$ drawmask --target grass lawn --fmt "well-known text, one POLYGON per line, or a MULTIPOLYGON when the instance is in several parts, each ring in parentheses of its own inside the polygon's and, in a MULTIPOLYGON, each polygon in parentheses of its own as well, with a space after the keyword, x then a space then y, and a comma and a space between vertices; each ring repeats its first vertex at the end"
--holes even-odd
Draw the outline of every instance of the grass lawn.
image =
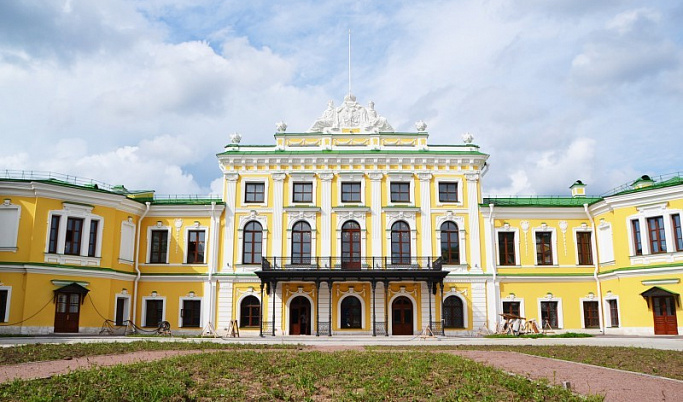
MULTIPOLYGON (((161 361, 80 371, 43 380, 17 381, 0 386, 0 398, 12 400, 95 400, 99 401, 140 400, 198 400, 205 399, 270 400, 448 400, 497 401, 503 400, 558 401, 586 400, 561 388, 511 375, 456 356, 437 353, 382 351, 351 352, 273 351, 267 352, 234 350, 177 357, 161 361)), ((587 400, 602 400, 595 395, 587 400)))

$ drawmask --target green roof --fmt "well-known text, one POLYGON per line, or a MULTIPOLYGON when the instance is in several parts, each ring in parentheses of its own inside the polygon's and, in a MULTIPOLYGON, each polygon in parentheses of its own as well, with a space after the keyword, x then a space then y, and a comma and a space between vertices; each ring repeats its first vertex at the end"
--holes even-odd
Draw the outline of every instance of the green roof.
MULTIPOLYGON (((662 179, 660 176, 660 181, 653 180, 653 184, 644 187, 638 188, 633 188, 632 185, 624 185, 617 188, 606 194, 605 197, 609 196, 613 196, 634 193, 657 189, 669 187, 683 184, 683 178, 677 174, 676 175, 667 179, 662 179)), ((633 183, 633 184, 645 181, 640 179, 633 183)))
POLYGON ((491 204, 501 207, 579 207, 585 204, 591 205, 603 199, 600 197, 572 197, 550 196, 519 196, 515 197, 485 197, 480 205, 480 206, 485 207, 491 204))

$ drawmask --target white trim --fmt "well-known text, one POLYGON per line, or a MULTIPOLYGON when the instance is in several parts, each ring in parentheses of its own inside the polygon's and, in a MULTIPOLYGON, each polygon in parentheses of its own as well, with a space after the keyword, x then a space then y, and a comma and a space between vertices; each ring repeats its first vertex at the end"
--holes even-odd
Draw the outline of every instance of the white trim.
POLYGON ((387 205, 407 205, 414 206, 416 203, 415 185, 415 181, 414 174, 406 172, 404 173, 399 173, 391 172, 387 174, 386 186, 387 192, 387 205), (406 202, 393 202, 391 199, 391 182, 398 183, 409 183, 409 200, 406 202))
POLYGON ((638 213, 626 217, 625 220, 628 236, 630 260, 631 264, 644 264, 662 262, 673 262, 677 253, 675 235, 673 231, 672 216, 678 214, 683 218, 683 210, 679 209, 670 209, 667 201, 654 204, 650 204, 637 207, 638 213), (665 234, 666 251, 658 253, 651 253, 650 246, 649 228, 647 219, 657 217, 662 217, 665 234), (642 251, 642 255, 635 255, 634 236, 631 223, 634 219, 639 221, 641 238, 642 251))
POLYGON ((594 267, 596 257, 593 252, 593 243, 597 240, 591 226, 586 225, 585 227, 581 226, 575 227, 572 228, 572 231, 575 249, 575 261, 577 267, 594 267), (579 256, 578 233, 590 233, 590 240, 589 247, 591 259, 591 263, 587 264, 580 264, 579 256))
POLYGON ((392 215, 388 211, 386 214, 387 219, 386 238, 387 239, 386 246, 387 250, 383 255, 391 257, 392 253, 392 226, 399 221, 403 221, 408 225, 410 233, 410 247, 411 265, 417 265, 417 256, 418 252, 417 247, 417 234, 415 218, 415 212, 406 212, 408 213, 401 212, 392 215))
POLYGON ((166 309, 167 305, 165 296, 158 296, 154 297, 150 296, 142 296, 142 306, 143 306, 141 314, 141 327, 147 327, 146 322, 147 300, 162 300, 162 317, 161 321, 166 321, 166 309))
POLYGON ((420 309, 420 305, 415 299, 412 295, 404 291, 400 291, 393 294, 388 303, 388 310, 387 314, 389 318, 388 322, 384 324, 386 324, 390 335, 394 336, 393 331, 393 303, 395 299, 399 297, 404 296, 410 300, 412 304, 413 318, 412 324, 413 328, 412 335, 416 333, 418 313, 418 309, 420 309))
POLYGON ((124 305, 123 322, 130 320, 131 316, 131 295, 127 293, 121 293, 115 293, 114 312, 113 316, 116 323, 117 303, 119 298, 125 299, 124 305))
MULTIPOLYGON (((244 299, 249 296, 254 296, 259 302, 259 307, 261 310, 261 315, 264 319, 263 312, 263 303, 261 299, 260 294, 254 289, 251 291, 246 291, 240 293, 242 293, 238 298, 236 302, 236 312, 235 316, 238 324, 237 324, 240 329, 241 327, 241 305, 244 299)), ((240 292, 242 289, 235 289, 236 292, 240 292)), ((243 327, 249 329, 253 329, 253 327, 243 327)))
POLYGON ((365 181, 365 174, 362 172, 345 172, 339 172, 337 179, 337 205, 366 205, 365 188, 366 190, 365 181), (360 201, 356 202, 352 201, 342 201, 342 183, 360 183, 360 201))
POLYGON ((451 222, 456 225, 458 232, 459 264, 444 264, 445 267, 466 267, 467 265, 465 247, 466 232, 465 228, 464 217, 448 215, 446 216, 441 216, 436 218, 436 235, 435 244, 437 248, 437 252, 432 255, 441 256, 441 232, 442 234, 441 226, 447 222, 451 222))
POLYGON ((208 249, 209 242, 208 237, 209 229, 205 226, 193 226, 185 226, 184 233, 185 242, 185 246, 183 252, 183 264, 188 265, 207 265, 208 249), (204 259, 202 262, 188 263, 187 260, 189 249, 189 241, 190 243, 189 235, 189 231, 204 231, 204 259))
POLYGON ((508 225, 503 225, 505 226, 495 228, 495 240, 494 249, 496 254, 495 256, 497 263, 498 268, 521 267, 520 245, 520 241, 519 228, 515 227, 511 227, 508 225), (499 233, 513 233, 514 235, 513 241, 514 245, 515 259, 515 265, 505 265, 501 264, 500 257, 500 244, 499 233))
POLYGON ((0 286, 0 291, 2 290, 6 290, 7 292, 7 297, 5 311, 5 315, 4 313, 5 320, 0 322, 4 322, 5 323, 9 322, 10 312, 11 297, 12 291, 12 287, 10 286, 0 286))
POLYGON ((534 259, 535 263, 534 266, 539 267, 555 266, 558 265, 558 256, 557 251, 558 247, 557 236, 557 232, 556 228, 542 225, 538 227, 532 228, 532 234, 534 259), (552 261, 551 265, 543 264, 539 264, 538 258, 536 238, 536 232, 551 232, 552 261))
POLYGON ((594 296, 588 295, 590 296, 579 298, 579 302, 580 320, 581 320, 580 324, 582 329, 600 329, 600 322, 602 322, 602 313, 600 307, 599 298, 594 296), (598 326, 593 328, 587 328, 585 325, 585 319, 584 302, 592 302, 597 303, 598 309, 598 326))
MULTIPOLYGON (((290 335, 291 328, 290 327, 290 306, 292 301, 296 298, 300 296, 304 297, 309 300, 310 306, 310 314, 308 318, 309 326, 310 324, 311 334, 314 334, 314 330, 316 327, 316 321, 319 317, 315 317, 314 311, 315 307, 312 297, 307 294, 303 292, 290 292, 290 296, 287 301, 286 305, 285 324, 285 334, 290 335)), ((282 290, 284 294, 284 289, 281 284, 282 290)))
POLYGON ((441 177, 435 178, 436 199, 435 200, 436 205, 439 206, 460 207, 464 205, 463 198, 464 198, 463 181, 462 176, 446 177, 441 177), (457 202, 440 202, 440 193, 439 188, 441 183, 456 183, 457 187, 457 202))
POLYGON ((342 228, 347 222, 352 221, 360 225, 361 262, 361 266, 367 265, 365 260, 367 247, 367 235, 366 220, 365 218, 366 212, 355 212, 349 211, 349 212, 337 214, 336 242, 339 257, 342 257, 342 228))
POLYGON ((161 226, 153 225, 155 226, 147 226, 147 243, 146 264, 155 265, 168 264, 169 262, 170 247, 171 239, 171 228, 168 226, 159 225, 161 226), (152 247, 151 249, 152 233, 154 231, 167 231, 166 250, 166 259, 164 263, 151 263, 151 257, 152 247))
POLYGON ((353 330, 367 330, 368 326, 366 324, 365 303, 364 297, 361 297, 360 294, 354 291, 352 292, 350 288, 349 291, 346 292, 338 299, 336 312, 337 310, 337 328, 343 330, 341 322, 342 318, 342 313, 341 308, 343 300, 349 297, 354 297, 360 301, 361 307, 361 328, 347 328, 353 330))
POLYGON ((311 249, 310 254, 312 262, 316 258, 317 244, 317 233, 316 222, 317 212, 290 211, 286 211, 287 215, 287 223, 286 238, 287 242, 286 246, 287 250, 287 255, 290 259, 292 256, 292 231, 295 224, 299 222, 304 222, 308 224, 310 228, 311 237, 310 246, 311 249))
POLYGON ((612 296, 607 296, 603 298, 605 309, 605 316, 604 321, 606 329, 617 328, 621 328, 622 324, 621 317, 622 317, 620 309, 621 307, 620 301, 618 295, 610 295, 612 296), (611 326, 611 309, 609 305, 609 301, 614 300, 617 302, 618 326, 611 326))
POLYGON ((290 197, 286 204, 294 206, 300 205, 305 206, 313 205, 317 205, 317 181, 314 173, 290 172, 289 175, 289 193, 290 197), (299 183, 306 183, 311 184, 311 201, 294 201, 294 182, 299 183))
POLYGON ((261 253, 263 257, 267 255, 267 244, 268 234, 267 217, 264 215, 260 215, 255 211, 253 209, 249 215, 244 215, 239 217, 239 224, 237 232, 238 241, 237 242, 237 249, 238 253, 235 257, 238 262, 235 266, 241 266, 250 267, 252 266, 260 268, 260 264, 244 264, 243 259, 243 245, 244 239, 243 234, 246 224, 253 221, 258 222, 262 227, 262 249, 261 253))
POLYGON ((444 330, 460 330, 469 328, 469 313, 468 315, 469 306, 466 298, 457 290, 452 289, 446 292, 444 292, 441 307, 441 315, 444 320, 444 308, 445 302, 448 297, 455 297, 459 298, 462 302, 463 310, 463 328, 458 328, 452 327, 446 328, 444 324, 444 330))
POLYGON ((504 305, 503 303, 508 302, 516 302, 520 303, 520 308, 519 312, 521 317, 526 317, 525 305, 524 298, 520 298, 515 295, 508 295, 507 297, 503 298, 501 296, 500 302, 501 312, 505 312, 504 305))
POLYGON ((178 328, 201 328, 202 326, 204 316, 203 307, 203 297, 193 296, 195 297, 185 296, 179 297, 178 320, 178 328), (200 307, 199 312, 200 310, 199 325, 196 327, 188 327, 184 326, 182 314, 183 306, 183 302, 187 300, 194 301, 200 301, 200 307))
POLYGON ((133 219, 130 216, 129 219, 121 221, 121 226, 120 240, 119 251, 119 263, 122 263, 132 265, 136 259, 135 254, 136 247, 135 242, 136 224, 132 223, 133 219), (127 239, 124 236, 124 228, 128 228, 127 229, 131 237, 127 239), (128 249, 124 248, 124 241, 128 241, 129 244, 125 245, 130 248, 128 249), (126 251, 124 256, 124 250, 126 251))
POLYGON ((563 314, 562 298, 554 297, 544 297, 542 298, 538 298, 537 301, 538 315, 537 319, 541 326, 543 326, 541 303, 544 302, 557 302, 558 328, 556 329, 564 329, 563 314))
POLYGON ((17 250, 19 227, 21 216, 21 206, 19 205, 12 204, 10 199, 5 199, 4 203, 0 204, 0 211, 8 214, 13 226, 6 226, 1 229, 3 230, 7 230, 8 234, 8 243, 4 244, 0 244, 0 251, 7 251, 16 252, 17 250), (12 219, 12 210, 16 211, 14 215, 15 219, 12 219))
POLYGON ((53 210, 49 211, 46 224, 47 226, 45 246, 45 262, 52 263, 57 263, 66 265, 99 266, 101 261, 102 242, 104 223, 104 217, 92 213, 93 207, 76 204, 72 204, 64 201, 62 210, 53 210), (66 238, 67 223, 69 218, 83 219, 83 223, 80 244, 80 253, 77 255, 64 254, 66 238), (57 239, 57 246, 56 253, 49 253, 49 244, 52 219, 56 214, 60 217, 57 239), (95 256, 88 256, 88 251, 90 235, 91 221, 97 221, 97 241, 95 249, 95 256))
POLYGON ((238 205, 246 208, 250 208, 256 206, 267 206, 268 201, 269 197, 269 179, 266 177, 252 177, 242 176, 241 185, 241 199, 237 201, 239 201, 238 205), (263 202, 246 202, 246 187, 247 183, 258 183, 264 185, 263 202))

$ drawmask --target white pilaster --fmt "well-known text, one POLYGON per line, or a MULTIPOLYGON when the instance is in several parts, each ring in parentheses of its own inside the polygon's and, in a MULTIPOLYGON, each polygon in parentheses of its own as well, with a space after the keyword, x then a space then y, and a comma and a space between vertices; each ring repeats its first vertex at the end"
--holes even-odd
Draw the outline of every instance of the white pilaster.
POLYGON ((487 280, 486 285, 486 291, 488 302, 489 300, 487 316, 488 328, 493 331, 495 330, 499 319, 499 310, 502 306, 499 306, 500 294, 500 283, 496 280, 487 280))
POLYGON ((479 198, 478 189, 480 175, 479 172, 469 172, 465 174, 467 182, 467 203, 469 219, 470 251, 471 258, 469 259, 471 272, 477 273, 482 272, 481 263, 481 243, 479 225, 480 225, 478 199, 479 198))
POLYGON ((235 230, 235 218, 237 183, 239 176, 237 173, 224 173, 224 189, 225 215, 224 249, 223 254, 224 262, 219 269, 219 271, 223 271, 225 267, 227 271, 234 271, 234 251, 236 247, 234 238, 235 230))
POLYGON ((218 299, 218 314, 216 330, 221 333, 226 332, 229 327, 232 320, 233 300, 233 283, 231 278, 227 280, 219 280, 218 299))
POLYGON ((382 182, 383 174, 380 172, 370 172, 368 175, 371 180, 371 205, 372 227, 372 256, 377 257, 382 257, 384 254, 382 248, 382 234, 383 232, 381 216, 382 210, 382 202, 381 198, 382 190, 382 182))
POLYGON ((421 224, 422 229, 420 235, 422 242, 422 249, 421 251, 422 257, 429 257, 433 255, 432 246, 432 235, 431 212, 431 193, 430 182, 432 177, 432 173, 422 172, 417 174, 420 181, 420 202, 421 224))
MULTIPOLYGON (((284 200, 283 195, 284 180, 287 174, 280 172, 271 174, 274 182, 273 191, 273 226, 272 231, 273 235, 272 240, 272 249, 271 256, 276 257, 282 257, 283 231, 283 204, 284 200)), ((267 252, 265 249, 264 251, 267 256, 267 252)))
POLYGON ((331 199, 332 195, 331 182, 334 175, 333 173, 326 172, 318 174, 322 182, 321 191, 321 257, 327 257, 331 256, 331 222, 332 204, 331 199))
MULTIPOLYGON (((486 323, 487 317, 487 304, 486 285, 484 281, 478 281, 472 283, 471 287, 472 317, 473 330, 476 331, 486 323)), ((493 328, 489 327, 489 329, 496 329, 494 324, 493 328)))

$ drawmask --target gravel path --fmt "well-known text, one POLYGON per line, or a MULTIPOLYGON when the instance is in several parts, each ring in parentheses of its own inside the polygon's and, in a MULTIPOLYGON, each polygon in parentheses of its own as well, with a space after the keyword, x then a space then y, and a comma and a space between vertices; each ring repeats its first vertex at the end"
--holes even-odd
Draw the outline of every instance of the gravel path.
MULTIPOLYGON (((584 364, 522 354, 514 352, 492 351, 459 350, 438 352, 449 353, 460 356, 519 375, 534 379, 547 379, 550 384, 562 385, 566 381, 570 382, 572 391, 584 394, 598 394, 605 395, 605 401, 680 401, 683 397, 683 381, 675 380, 584 364)), ((116 355, 94 356, 62 360, 0 366, 0 383, 18 379, 29 379, 46 378, 79 369, 158 360, 174 356, 211 352, 217 350, 169 350, 167 351, 142 351, 116 355)), ((364 350, 356 346, 318 346, 316 347, 303 347, 302 350, 332 351, 349 350, 364 350)))

